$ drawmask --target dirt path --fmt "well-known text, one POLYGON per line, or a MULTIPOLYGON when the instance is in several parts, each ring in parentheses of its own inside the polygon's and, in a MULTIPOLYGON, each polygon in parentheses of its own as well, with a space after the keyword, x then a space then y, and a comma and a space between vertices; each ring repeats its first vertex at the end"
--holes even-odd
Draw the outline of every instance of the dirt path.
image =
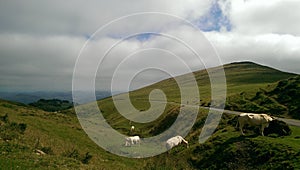
MULTIPOLYGON (((275 117, 276 118, 279 120, 286 122, 289 125, 300 127, 300 120, 292 119, 283 118, 275 117)), ((238 115, 243 112, 227 110, 220 109, 216 108, 212 108, 208 107, 198 106, 200 108, 206 109, 210 109, 215 111, 219 111, 224 113, 238 115)), ((167 104, 181 105, 189 107, 197 107, 197 105, 189 104, 182 104, 174 102, 166 102, 169 103, 167 104)), ((156 102, 167 103, 162 101, 160 101, 156 100, 158 101, 150 101, 152 102, 156 102)))

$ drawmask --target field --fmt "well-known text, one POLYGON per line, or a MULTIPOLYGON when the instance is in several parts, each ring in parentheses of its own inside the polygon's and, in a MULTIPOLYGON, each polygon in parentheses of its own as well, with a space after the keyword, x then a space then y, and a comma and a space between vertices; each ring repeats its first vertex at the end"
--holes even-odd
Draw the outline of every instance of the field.
MULTIPOLYGON (((43 111, 34 107, 12 102, 1 100, 0 105, 1 126, 0 153, 0 169, 132 169, 300 169, 300 128, 291 126, 292 134, 288 136, 278 136, 274 135, 264 136, 259 136, 255 129, 247 131, 247 135, 243 136, 235 129, 236 121, 234 115, 223 114, 221 121, 213 135, 203 145, 198 142, 202 128, 208 113, 207 109, 200 108, 195 123, 185 139, 189 141, 189 149, 184 144, 174 148, 169 152, 149 158, 133 159, 114 155, 96 145, 81 128, 73 109, 65 110, 59 113, 43 111), (44 155, 38 155, 37 149, 47 153, 44 155)), ((152 89, 160 89, 164 91, 168 102, 161 115, 151 115, 155 120, 148 123, 139 123, 130 121, 119 114, 111 98, 108 98, 98 101, 98 105, 106 120, 115 130, 125 135, 130 135, 130 126, 134 125, 136 129, 134 133, 143 137, 149 137, 157 135, 169 128, 177 118, 181 107, 180 103, 181 99, 178 87, 173 79, 169 79, 129 93, 131 101, 137 110, 141 112, 148 110, 151 106, 148 97, 152 89)), ((224 66, 227 82, 227 100, 226 107, 234 109, 243 106, 238 102, 243 96, 249 101, 263 90, 263 96, 273 97, 277 102, 276 96, 272 95, 280 83, 284 80, 294 84, 292 77, 297 75, 282 72, 263 66, 248 62, 229 64, 224 66)), ((212 102, 210 98, 210 85, 206 71, 199 71, 194 73, 198 84, 201 97, 198 101, 184 101, 186 111, 196 103, 203 106, 209 106, 212 102)), ((143 149, 143 142, 141 146, 123 147, 124 153, 143 149)), ((95 120, 97 115, 91 115, 85 119, 89 121, 95 120)), ((117 145, 122 145, 124 141, 111 141, 117 145)), ((279 104, 289 108, 294 106, 286 105, 281 100, 279 104)), ((283 112, 282 117, 289 117, 293 116, 283 112)), ((278 90, 277 97, 284 93, 278 90)), ((245 111, 253 111, 251 106, 245 111)), ((254 103, 260 100, 253 100, 254 103)), ((186 78, 183 74, 182 79, 186 78)))

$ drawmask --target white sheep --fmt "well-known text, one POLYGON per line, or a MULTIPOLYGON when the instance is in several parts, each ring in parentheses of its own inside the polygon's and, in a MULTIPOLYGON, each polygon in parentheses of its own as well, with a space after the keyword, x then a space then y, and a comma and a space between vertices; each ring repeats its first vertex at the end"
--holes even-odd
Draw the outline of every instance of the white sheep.
POLYGON ((187 141, 182 137, 178 135, 178 136, 173 137, 167 140, 166 142, 166 146, 167 150, 168 150, 174 147, 175 146, 179 145, 182 141, 183 142, 187 144, 187 149, 188 147, 188 141, 187 141))
POLYGON ((139 144, 140 146, 140 137, 138 136, 132 136, 130 137, 125 137, 125 146, 130 146, 135 144, 139 144))

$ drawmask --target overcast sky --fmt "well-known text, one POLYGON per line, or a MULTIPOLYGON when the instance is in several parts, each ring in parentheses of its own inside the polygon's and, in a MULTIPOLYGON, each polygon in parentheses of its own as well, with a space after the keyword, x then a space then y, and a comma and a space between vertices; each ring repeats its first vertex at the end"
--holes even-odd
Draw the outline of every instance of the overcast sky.
MULTIPOLYGON (((181 22, 176 22, 169 18, 156 15, 145 15, 122 20, 115 25, 113 23, 98 35, 92 36, 98 29, 118 18, 141 12, 158 12, 185 19, 201 30, 214 47, 219 55, 222 63, 248 60, 276 68, 280 70, 296 73, 300 73, 300 0, 294 0, 200 0, 174 0, 170 1, 152 0, 134 0, 130 1, 120 0, 113 0, 109 1, 99 0, 90 1, 76 0, 66 3, 56 0, 41 1, 37 0, 0 0, 0 91, 35 91, 39 90, 56 91, 72 89, 72 77, 77 57, 84 44, 89 40, 85 55, 93 56, 87 61, 83 61, 86 67, 83 71, 82 76, 89 76, 89 69, 95 66, 99 66, 96 83, 97 89, 106 91, 110 86, 112 75, 119 70, 122 74, 115 76, 121 78, 114 83, 121 84, 127 77, 131 77, 130 88, 135 88, 172 76, 201 69, 205 66, 211 66, 216 65, 209 58, 205 59, 205 63, 201 63, 186 47, 182 47, 181 42, 167 35, 173 35, 180 39, 189 39, 194 49, 198 45, 202 52, 201 56, 211 56, 203 48, 204 40, 198 39, 199 33, 194 29, 181 22), (113 43, 120 41, 109 53, 100 65, 96 65, 113 43), (157 34, 146 34, 124 38, 140 31, 153 32, 157 34), (150 69, 153 65, 164 69, 150 69)), ((121 85, 114 90, 125 90, 121 85)))

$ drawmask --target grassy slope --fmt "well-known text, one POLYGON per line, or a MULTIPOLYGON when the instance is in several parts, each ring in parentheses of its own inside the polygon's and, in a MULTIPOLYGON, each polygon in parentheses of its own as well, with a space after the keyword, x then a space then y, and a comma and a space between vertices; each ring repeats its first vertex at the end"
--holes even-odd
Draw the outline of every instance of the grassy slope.
MULTIPOLYGON (((224 116, 223 124, 219 126, 218 130, 209 141, 202 145, 198 144, 198 137, 207 114, 206 110, 200 109, 197 121, 192 130, 186 138, 190 143, 191 148, 187 149, 183 146, 173 148, 170 155, 164 154, 155 157, 144 159, 129 159, 113 155, 105 151, 92 142, 81 129, 75 116, 69 113, 61 114, 45 112, 37 109, 4 101, 0 101, 0 115, 8 114, 10 120, 20 123, 27 123, 27 128, 24 135, 21 134, 18 139, 7 141, 0 140, 1 145, 0 166, 6 168, 13 166, 15 167, 30 168, 76 169, 80 168, 87 169, 137 169, 142 167, 148 169, 172 169, 223 168, 237 169, 253 167, 257 162, 248 161, 260 153, 262 158, 270 156, 269 163, 258 165, 258 168, 267 168, 268 164, 274 167, 282 165, 285 167, 299 167, 299 140, 300 132, 299 128, 293 128, 293 132, 292 136, 280 138, 253 136, 242 138, 232 125, 227 122, 230 118, 224 116), (71 158, 65 156, 65 153, 77 149, 82 156, 88 151, 93 157, 88 165, 82 164, 79 160, 71 158), (35 155, 34 151, 37 139, 40 141, 37 148, 46 147, 51 147, 53 154, 42 156, 35 155), (253 146, 266 149, 255 149, 258 151, 249 153, 253 146), (232 157, 235 161, 231 161, 227 164, 227 157, 232 157), (289 160, 289 154, 294 157, 289 160), (218 154, 222 151, 226 151, 222 154, 218 154), (242 165, 246 162, 250 163, 242 165), (245 167, 237 167, 240 165, 245 167), (242 156, 238 154, 240 152, 242 156)), ((267 84, 271 83, 294 76, 293 74, 283 73, 266 67, 262 67, 252 63, 235 63, 224 66, 227 77, 228 95, 235 95, 243 92, 249 94, 255 94, 259 88, 264 88, 267 84)), ((169 79, 130 93, 131 98, 137 109, 142 110, 149 108, 149 104, 147 101, 148 95, 151 90, 157 88, 161 89, 166 93, 168 100, 178 102, 180 98, 176 84, 174 80, 169 79)), ((142 136, 152 136, 165 130, 172 122, 175 119, 178 112, 179 106, 174 104, 168 104, 164 113, 156 121, 145 124, 134 123, 136 127, 136 133, 142 136)), ((107 98, 99 101, 99 105, 109 123, 120 132, 126 134, 129 132, 128 120, 119 115, 113 105, 111 98, 107 98)), ((198 83, 203 105, 210 103, 210 93, 206 91, 211 88, 205 71, 194 72, 198 83)))
MULTIPOLYGON (((271 84, 271 86, 278 81, 295 76, 295 74, 286 73, 267 67, 248 62, 242 62, 225 65, 224 68, 227 80, 227 96, 234 96, 237 94, 244 93, 254 96, 259 89, 265 88, 271 84)), ((164 91, 169 102, 179 102, 180 100, 179 88, 174 80, 171 78, 130 93, 131 100, 137 109, 141 110, 145 110, 149 108, 149 103, 147 102, 149 93, 154 89, 160 89, 164 91)), ((197 153, 197 151, 190 150, 186 151, 183 147, 179 147, 177 152, 175 148, 173 156, 158 156, 159 160, 164 160, 159 162, 158 165, 148 165, 156 168, 161 166, 164 167, 172 167, 181 166, 175 162, 183 162, 179 159, 183 157, 187 158, 189 164, 184 163, 183 165, 192 168, 199 167, 199 163, 204 163, 205 161, 191 156, 191 153, 197 153), (196 159, 198 164, 190 160, 196 159)), ((116 109, 112 109, 113 105, 111 99, 109 98, 98 102, 101 109, 105 114, 111 125, 116 129, 125 134, 128 132, 128 123, 129 121, 117 113, 116 109)), ((299 128, 294 128, 293 136, 288 139, 285 138, 280 140, 276 139, 271 140, 259 137, 252 140, 251 138, 246 139, 252 141, 244 143, 245 147, 251 147, 253 140, 257 146, 262 145, 271 145, 270 150, 274 149, 278 151, 273 156, 277 157, 281 149, 278 149, 278 145, 273 145, 274 140, 283 145, 282 152, 299 142, 299 141, 294 138, 299 135, 299 128)), ((146 125, 134 123, 139 131, 139 135, 143 136, 154 135, 149 127, 155 128, 156 127, 165 127, 165 129, 160 129, 159 132, 160 132, 166 129, 164 121, 166 117, 170 120, 175 113, 169 110, 177 106, 169 105, 161 116, 156 121, 146 125)), ((201 104, 206 105, 210 103, 210 85, 208 79, 207 71, 199 71, 194 73, 198 83, 201 96, 201 104)), ((187 137, 196 147, 198 146, 197 142, 207 111, 205 110, 200 110, 197 121, 193 129, 187 137)), ((243 140, 233 128, 228 128, 228 137, 217 139, 219 147, 226 147, 223 145, 229 145, 228 143, 222 143, 228 140, 230 141, 231 137, 243 140)), ((279 166, 283 162, 284 156, 281 156, 281 160, 277 162, 276 166, 279 166)), ((211 153, 214 149, 212 147, 208 154, 213 157, 215 156, 211 153)), ((298 165, 294 165, 295 160, 291 160, 291 166, 300 166, 298 165)), ((297 147, 293 147, 292 152, 298 152, 297 147)), ((262 153, 269 152, 268 149, 260 152, 262 153)), ((214 68, 214 69, 217 74, 219 68, 214 68)), ((231 143, 230 146, 234 147, 235 143, 231 143)), ((205 168, 213 168, 206 165, 205 168)), ((207 151, 202 150, 200 154, 207 151)), ((232 166, 236 166, 233 161, 232 166)), ((257 163, 252 162, 252 166, 257 163)), ((274 164, 275 160, 270 162, 274 164)), ((251 157, 255 155, 247 155, 251 157)), ((222 135, 223 132, 219 133, 222 135)), ((152 159, 157 161, 155 158, 152 159)))
MULTIPOLYGON (((264 88, 271 83, 274 83, 281 80, 296 76, 295 74, 283 72, 269 67, 260 65, 250 62, 240 62, 236 63, 227 64, 223 66, 225 72, 227 84, 227 97, 239 93, 247 92, 248 93, 255 94, 260 88, 264 88)), ((154 84, 138 90, 131 92, 130 94, 133 104, 135 104, 137 99, 142 99, 147 100, 150 92, 154 89, 160 89, 164 91, 169 101, 180 102, 180 92, 178 86, 173 78, 170 78, 154 84)), ((206 70, 201 70, 193 73, 197 81, 201 98, 201 104, 206 105, 211 102, 210 99, 210 95, 211 86, 208 75, 206 70)), ((221 67, 209 69, 215 72, 210 76, 217 76, 221 67)), ((186 75, 182 75, 182 79, 186 78, 186 75)), ((186 82, 190 81, 187 78, 186 82)))
MULTIPOLYGON (((186 138, 190 144, 190 148, 186 149, 184 145, 179 146, 171 150, 170 154, 163 154, 155 157, 143 159, 129 159, 121 157, 108 153, 97 146, 89 139, 81 129, 74 115, 63 115, 54 113, 50 113, 35 109, 16 105, 12 103, 4 101, 0 101, 1 113, 7 113, 10 121, 27 124, 27 128, 24 134, 15 139, 7 141, 0 140, 0 162, 1 168, 6 169, 16 168, 25 169, 76 169, 80 168, 85 169, 136 169, 140 168, 151 169, 203 169, 207 168, 220 169, 263 168, 285 168, 289 167, 300 168, 299 162, 300 156, 299 150, 300 146, 300 128, 292 127, 293 132, 292 136, 277 138, 257 136, 251 132, 245 137, 241 137, 238 131, 234 130, 235 122, 231 122, 233 116, 224 115, 221 123, 216 132, 209 141, 202 144, 198 144, 198 137, 205 119, 205 110, 201 110, 197 122, 190 133, 186 138), (83 164, 78 160, 64 156, 64 153, 74 149, 75 148, 82 154, 89 152, 94 156, 88 164, 83 164), (40 142, 37 148, 46 147, 51 147, 53 154, 41 156, 36 155, 34 151, 37 138, 40 142), (262 159, 267 162, 260 161, 262 159), (254 157, 260 159, 253 159, 254 157)), ((155 126, 159 128, 160 122, 155 126)))
POLYGON ((268 86, 267 88, 261 89, 255 93, 256 94, 247 92, 236 94, 228 97, 226 109, 243 111, 250 112, 248 111, 254 112, 263 113, 262 112, 271 114, 277 116, 286 117, 290 117, 296 119, 300 119, 300 113, 299 115, 300 107, 300 103, 299 99, 300 91, 300 76, 296 76, 291 78, 282 80, 278 82, 268 86))
POLYGON ((8 114, 9 122, 25 123, 27 127, 24 134, 20 134, 17 138, 7 141, 3 139, 0 139, 0 169, 10 169, 11 167, 25 169, 44 169, 48 168, 53 169, 76 169, 80 168, 89 169, 106 169, 110 167, 127 167, 131 165, 139 166, 139 162, 130 159, 118 157, 110 154, 104 151, 90 140, 81 128, 75 115, 68 114, 60 114, 47 112, 31 107, 21 105, 1 100, 0 103, 0 115, 8 114), (93 156, 89 164, 85 165, 80 160, 74 159, 64 155, 75 150, 78 151, 81 157, 88 152, 93 156), (35 155, 34 149, 40 149, 43 147, 50 147, 54 154, 49 154, 42 156, 35 155))

